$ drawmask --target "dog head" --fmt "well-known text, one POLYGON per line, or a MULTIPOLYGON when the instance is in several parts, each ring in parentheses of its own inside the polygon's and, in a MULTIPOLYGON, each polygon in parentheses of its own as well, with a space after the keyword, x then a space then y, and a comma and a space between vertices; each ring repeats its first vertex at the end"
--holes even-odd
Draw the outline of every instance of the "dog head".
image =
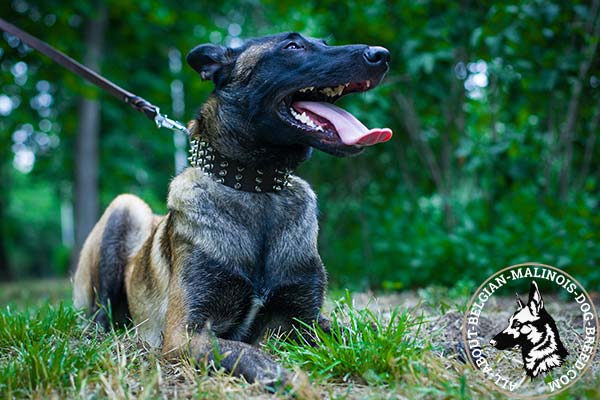
POLYGON ((528 344, 532 345, 537 343, 542 339, 545 332, 545 325, 551 318, 544 308, 544 303, 536 282, 532 280, 531 284, 528 302, 524 304, 517 294, 517 310, 511 316, 508 321, 508 326, 490 340, 490 344, 500 350, 508 349, 517 345, 529 347, 528 344))
POLYGON ((308 156, 312 147, 337 156, 345 156, 358 153, 366 146, 388 140, 392 134, 389 129, 368 129, 348 112, 333 104, 343 96, 372 89, 380 83, 388 69, 390 54, 385 48, 362 45, 328 46, 324 41, 305 37, 297 33, 285 33, 246 41, 243 46, 234 49, 212 44, 198 45, 187 56, 187 62, 205 80, 213 80, 216 89, 202 108, 198 119, 201 132, 221 151, 240 160, 248 154, 252 157, 291 157, 300 161, 308 156))

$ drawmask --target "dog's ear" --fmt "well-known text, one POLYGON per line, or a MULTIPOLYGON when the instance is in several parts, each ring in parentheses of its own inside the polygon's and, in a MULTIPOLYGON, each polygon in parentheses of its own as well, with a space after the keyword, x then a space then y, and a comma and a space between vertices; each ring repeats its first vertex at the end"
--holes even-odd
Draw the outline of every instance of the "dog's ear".
POLYGON ((231 50, 223 46, 210 44, 203 44, 205 45, 200 45, 191 50, 186 57, 186 61, 194 70, 198 72, 203 80, 212 80, 216 82, 216 77, 223 68, 229 65, 233 62, 233 57, 231 57, 231 50))
POLYGON ((528 306, 534 316, 537 316, 542 308, 544 307, 542 297, 539 291, 537 283, 534 281, 532 281, 531 284, 529 296, 528 306))
POLYGON ((523 303, 518 294, 517 292, 516 294, 516 298, 518 309, 519 310, 520 310, 525 307, 524 303, 523 303))

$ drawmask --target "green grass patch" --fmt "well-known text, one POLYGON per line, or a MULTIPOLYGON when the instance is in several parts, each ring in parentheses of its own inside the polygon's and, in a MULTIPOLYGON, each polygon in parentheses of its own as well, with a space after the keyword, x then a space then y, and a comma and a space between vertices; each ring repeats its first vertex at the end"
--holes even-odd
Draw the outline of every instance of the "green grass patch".
POLYGON ((301 326, 291 335, 270 337, 266 344, 267 348, 283 360, 284 364, 299 367, 314 377, 324 380, 338 382, 354 381, 370 385, 388 384, 398 380, 406 373, 410 364, 418 360, 428 346, 426 342, 420 338, 421 320, 412 317, 406 309, 395 308, 385 320, 368 309, 359 310, 353 307, 350 294, 346 291, 346 298, 338 303, 331 317, 331 332, 327 333, 317 325, 310 325, 300 322, 301 326))
MULTIPOLYGON (((17 285, 12 290, 18 297, 0 296, 5 305, 0 304, 0 399, 8 398, 147 399, 170 398, 227 399, 280 399, 292 397, 298 399, 378 399, 399 398, 422 399, 438 398, 453 399, 471 399, 502 398, 490 390, 471 368, 451 356, 440 356, 437 350, 447 344, 435 322, 449 309, 459 308, 465 297, 460 293, 451 293, 442 288, 433 288, 405 297, 394 295, 382 296, 370 303, 366 294, 356 294, 353 299, 348 292, 334 306, 330 316, 331 333, 327 334, 317 327, 305 324, 300 328, 309 335, 272 336, 265 341, 264 349, 291 371, 300 371, 290 392, 273 394, 223 372, 209 372, 210 368, 185 357, 174 362, 163 360, 159 350, 149 348, 137 338, 134 330, 122 330, 105 333, 71 307, 66 283, 57 283, 52 289, 50 284, 39 282, 27 287, 28 293, 38 293, 39 297, 22 297, 17 285), (47 304, 49 292, 66 294, 54 305, 47 304), (406 309, 398 304, 413 304, 414 308, 406 309)), ((599 369, 595 368, 571 389, 558 398, 598 398, 599 369)))
POLYGON ((78 315, 72 308, 61 303, 58 307, 45 305, 32 312, 19 312, 8 307, 0 312, 0 352, 1 356, 0 369, 0 392, 12 396, 21 397, 33 392, 43 392, 57 388, 80 388, 90 377, 90 372, 102 369, 103 356, 110 348, 112 342, 108 339, 85 339, 93 332, 85 332, 89 327, 78 323, 78 315))
POLYGON ((9 306, 0 309, 0 398, 79 398, 88 399, 103 398, 170 398, 174 397, 223 398, 226 393, 257 392, 259 389, 221 373, 208 374, 206 369, 200 369, 189 360, 183 359, 177 363, 168 363, 161 358, 159 352, 148 348, 134 336, 133 331, 125 330, 104 332, 93 323, 87 320, 68 303, 61 303, 57 306, 49 305, 31 306, 25 311, 9 306))

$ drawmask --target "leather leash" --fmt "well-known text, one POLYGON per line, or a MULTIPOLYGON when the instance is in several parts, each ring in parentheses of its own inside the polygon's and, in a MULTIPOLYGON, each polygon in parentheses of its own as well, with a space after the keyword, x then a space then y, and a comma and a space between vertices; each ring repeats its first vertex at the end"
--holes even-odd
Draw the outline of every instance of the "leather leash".
POLYGON ((154 121, 159 128, 163 127, 169 129, 189 135, 187 128, 181 122, 173 120, 160 113, 160 109, 146 100, 124 89, 90 69, 43 41, 35 37, 0 18, 0 28, 10 34, 15 36, 31 47, 37 50, 47 56, 55 62, 111 94, 112 95, 128 104, 134 109, 143 113, 149 119, 154 121))

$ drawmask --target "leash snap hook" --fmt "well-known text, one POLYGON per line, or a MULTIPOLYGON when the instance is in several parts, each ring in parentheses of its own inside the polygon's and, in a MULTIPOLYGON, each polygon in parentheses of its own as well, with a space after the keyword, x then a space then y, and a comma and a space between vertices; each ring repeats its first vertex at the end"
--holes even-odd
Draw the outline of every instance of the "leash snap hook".
POLYGON ((154 118, 154 122, 158 128, 166 128, 177 132, 181 132, 189 136, 189 133, 185 125, 178 121, 168 118, 168 116, 160 113, 160 109, 157 107, 155 108, 156 114, 154 118))

